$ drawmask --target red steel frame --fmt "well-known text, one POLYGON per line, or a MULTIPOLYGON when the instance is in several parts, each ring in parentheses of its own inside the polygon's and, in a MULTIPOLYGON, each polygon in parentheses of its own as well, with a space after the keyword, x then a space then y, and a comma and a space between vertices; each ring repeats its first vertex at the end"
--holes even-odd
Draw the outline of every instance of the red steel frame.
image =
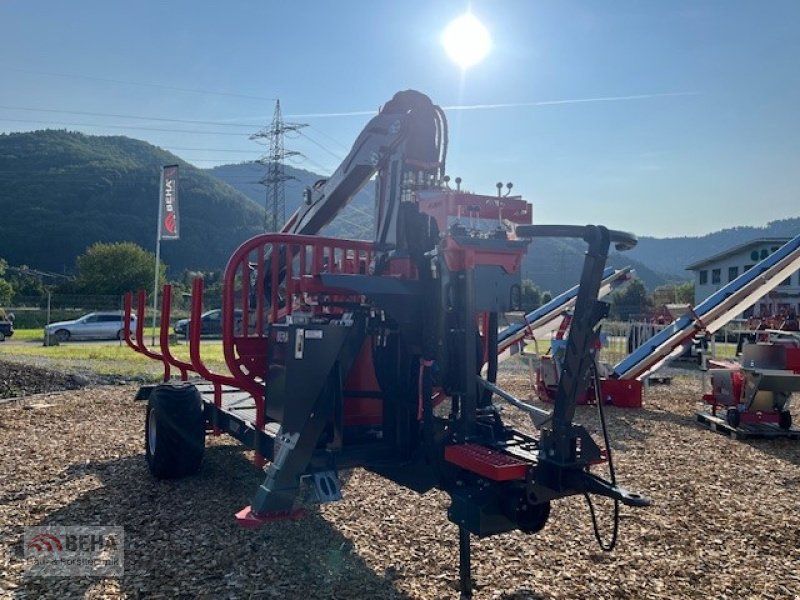
POLYGON ((238 388, 252 395, 256 408, 256 428, 263 429, 266 423, 265 389, 267 360, 268 324, 289 318, 298 309, 311 310, 314 314, 342 312, 336 303, 357 301, 350 292, 323 287, 319 277, 320 273, 365 274, 371 269, 375 248, 371 242, 287 234, 263 234, 246 241, 234 253, 225 268, 222 309, 222 340, 225 362, 231 374, 214 373, 203 363, 200 348, 204 282, 199 276, 193 282, 189 337, 190 363, 176 358, 169 349, 169 334, 172 288, 168 283, 163 289, 160 334, 160 353, 148 348, 145 342, 146 299, 145 290, 138 291, 136 332, 131 338, 132 293, 125 294, 125 342, 132 349, 164 364, 163 381, 169 381, 172 367, 179 369, 181 380, 187 380, 191 370, 213 385, 215 407, 221 410, 223 386, 238 388), (265 294, 267 276, 269 280, 270 299, 267 305, 265 294), (241 320, 237 323, 236 309, 241 310, 241 320), (255 301, 251 307, 251 290, 255 301))
POLYGON ((234 252, 225 269, 222 306, 223 348, 226 363, 237 386, 253 394, 256 405, 256 427, 263 428, 266 423, 266 412, 263 393, 266 375, 267 357, 267 329, 264 324, 278 322, 291 316, 297 308, 309 308, 316 313, 331 312, 337 309, 325 305, 324 296, 329 302, 355 300, 348 293, 323 287, 319 278, 320 273, 363 274, 368 272, 374 255, 374 245, 370 242, 288 234, 262 234, 245 242, 234 252), (268 274, 270 283, 270 303, 266 305, 265 280, 268 274), (236 309, 241 309, 242 319, 237 333, 236 309), (255 306, 251 306, 251 291, 255 291, 255 306), (251 312, 255 320, 251 324, 251 312), (264 259, 269 256, 269 265, 264 259))

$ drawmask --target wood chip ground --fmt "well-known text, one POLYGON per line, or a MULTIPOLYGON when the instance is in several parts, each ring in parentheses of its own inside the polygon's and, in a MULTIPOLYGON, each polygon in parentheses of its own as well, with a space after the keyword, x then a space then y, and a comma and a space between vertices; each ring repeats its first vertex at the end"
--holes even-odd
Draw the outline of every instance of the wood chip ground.
MULTIPOLYGON (((17 401, 0 407, 0 595, 11 598, 274 598, 307 600, 329 598, 457 598, 457 529, 446 520, 447 497, 439 492, 420 496, 358 469, 346 484, 344 501, 313 509, 303 521, 273 524, 256 531, 238 528, 232 517, 250 498, 263 476, 237 444, 224 437, 210 439, 201 475, 178 482, 158 482, 149 477, 143 457, 144 403, 133 402, 135 388, 107 387, 61 392, 33 409, 17 401), (25 578, 21 559, 23 527, 44 524, 124 526, 125 536, 125 576, 119 579, 25 578)), ((675 378, 670 386, 651 388, 642 410, 608 409, 619 480, 630 489, 648 494, 654 503, 647 509, 622 508, 619 543, 614 553, 601 552, 594 541, 585 500, 577 497, 555 503, 547 528, 539 535, 508 534, 474 542, 473 561, 477 599, 711 598, 738 599, 800 599, 800 443, 781 440, 735 441, 699 427, 693 416, 701 389, 696 379, 675 378)), ((530 394, 526 376, 511 373, 500 381, 508 390, 524 397, 530 394)), ((595 408, 581 407, 577 418, 597 431, 595 408)), ((608 535, 610 504, 600 501, 601 525, 608 535)), ((527 427, 525 418, 511 419, 527 427)))

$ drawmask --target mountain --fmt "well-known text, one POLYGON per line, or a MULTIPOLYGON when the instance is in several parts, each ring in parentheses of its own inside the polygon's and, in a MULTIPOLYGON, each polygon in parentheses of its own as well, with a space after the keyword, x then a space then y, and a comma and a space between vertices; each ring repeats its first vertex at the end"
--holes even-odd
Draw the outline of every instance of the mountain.
MULTIPOLYGON (((575 285, 581 272, 585 244, 579 241, 543 239, 535 242, 523 266, 523 277, 533 279, 540 288, 557 293, 575 285)), ((328 235, 362 239, 372 239, 374 197, 372 184, 367 184, 328 228, 328 235)), ((266 190, 259 182, 265 176, 266 166, 253 162, 224 165, 208 169, 208 173, 220 179, 250 198, 263 214, 266 190)), ((292 177, 285 185, 286 212, 287 218, 300 205, 304 189, 323 177, 318 174, 286 165, 285 170, 286 175, 292 177)), ((648 289, 653 289, 667 282, 671 278, 653 270, 626 255, 613 254, 608 262, 616 267, 633 266, 648 289)))
POLYGON ((684 269, 688 265, 754 239, 766 237, 782 237, 791 238, 800 234, 800 217, 773 221, 762 227, 746 226, 725 229, 698 237, 684 237, 662 238, 642 237, 636 247, 626 254, 656 270, 661 271, 672 277, 682 279, 691 279, 691 274, 684 269))
MULTIPOLYGON (((577 284, 582 270, 586 245, 582 240, 542 238, 533 241, 529 251, 523 262, 522 271, 523 278, 530 279, 541 289, 557 294, 577 284)), ((612 250, 606 263, 617 268, 629 266, 636 270, 636 274, 650 291, 677 278, 652 270, 649 266, 631 258, 629 251, 621 253, 612 250)))
MULTIPOLYGON (((246 239, 263 231, 265 188, 258 182, 265 176, 266 166, 256 163, 242 163, 201 170, 185 163, 177 156, 145 142, 121 136, 91 136, 57 129, 24 133, 0 134, 0 256, 13 265, 25 264, 37 269, 71 272, 77 256, 95 241, 132 241, 150 250, 155 246, 159 169, 164 164, 181 164, 179 192, 182 232, 181 241, 162 243, 162 256, 173 276, 184 269, 207 270, 223 268, 233 250, 246 239)), ((642 237, 637 247, 623 254, 612 253, 608 262, 616 267, 631 265, 650 290, 669 281, 689 280, 686 265, 757 237, 790 237, 800 233, 800 218, 772 222, 764 227, 735 227, 699 237, 658 238, 642 237)), ((557 293, 576 284, 581 270, 585 245, 578 240, 536 239, 523 265, 523 276, 531 279, 542 289, 557 293)), ((324 233, 342 237, 372 239, 373 185, 369 182, 324 233)), ((285 166, 286 174, 295 178, 286 183, 286 211, 289 216, 301 203, 304 189, 322 178, 313 172, 285 166)))
MULTIPOLYGON (((372 182, 368 182, 354 197, 349 204, 321 234, 336 237, 347 237, 353 239, 373 239, 374 194, 372 182)), ((262 214, 262 223, 266 196, 266 187, 259 182, 265 177, 267 166, 254 162, 223 165, 207 169, 207 173, 223 181, 247 197, 258 207, 262 214)), ((305 170, 285 165, 285 175, 290 178, 285 182, 285 211, 287 220, 301 204, 305 188, 312 186, 324 176, 305 170)))
MULTIPOLYGON (((523 268, 524 277, 533 279, 540 288, 557 293, 576 284, 582 267, 585 244, 579 241, 543 239, 535 242, 525 261, 523 268)), ((356 195, 350 205, 338 216, 328 229, 329 235, 361 239, 372 239, 374 195, 371 182, 356 195)), ((259 181, 266 174, 266 167, 260 163, 246 162, 215 167, 207 170, 208 173, 220 179, 250 198, 264 214, 265 188, 259 181)), ((287 218, 300 205, 304 188, 312 185, 323 177, 310 171, 294 168, 287 165, 284 172, 293 178, 286 183, 285 192, 287 218)), ((628 265, 634 267, 649 290, 667 282, 670 277, 652 270, 642 263, 632 259, 626 255, 613 254, 608 263, 618 267, 628 265)))
POLYGON ((218 179, 186 163, 176 156, 145 142, 121 136, 92 136, 60 130, 0 134, 0 255, 11 264, 25 264, 38 269, 68 273, 74 268, 75 258, 94 242, 132 241, 149 250, 154 250, 158 204, 160 166, 167 164, 180 164, 179 197, 181 240, 162 242, 162 257, 173 275, 184 269, 221 269, 238 244, 263 230, 263 214, 246 197, 218 179))

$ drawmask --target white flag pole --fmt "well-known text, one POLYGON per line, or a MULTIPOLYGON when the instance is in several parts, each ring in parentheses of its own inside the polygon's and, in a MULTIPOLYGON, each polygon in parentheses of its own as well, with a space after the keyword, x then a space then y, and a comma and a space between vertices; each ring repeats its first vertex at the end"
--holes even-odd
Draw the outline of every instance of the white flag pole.
POLYGON ((160 246, 162 230, 162 225, 164 194, 164 169, 162 166, 159 187, 159 197, 156 242, 155 267, 153 301, 153 309, 151 337, 151 346, 155 346, 155 332, 157 315, 158 297, 159 272, 160 254, 160 246))

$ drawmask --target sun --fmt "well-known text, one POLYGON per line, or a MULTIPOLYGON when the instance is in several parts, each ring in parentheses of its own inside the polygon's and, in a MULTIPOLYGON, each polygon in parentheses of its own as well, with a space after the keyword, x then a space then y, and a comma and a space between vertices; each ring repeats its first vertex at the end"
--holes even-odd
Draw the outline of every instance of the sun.
POLYGON ((472 13, 467 13, 452 21, 445 29, 442 35, 442 44, 450 58, 464 70, 480 62, 489 52, 491 48, 491 40, 488 30, 472 13))

